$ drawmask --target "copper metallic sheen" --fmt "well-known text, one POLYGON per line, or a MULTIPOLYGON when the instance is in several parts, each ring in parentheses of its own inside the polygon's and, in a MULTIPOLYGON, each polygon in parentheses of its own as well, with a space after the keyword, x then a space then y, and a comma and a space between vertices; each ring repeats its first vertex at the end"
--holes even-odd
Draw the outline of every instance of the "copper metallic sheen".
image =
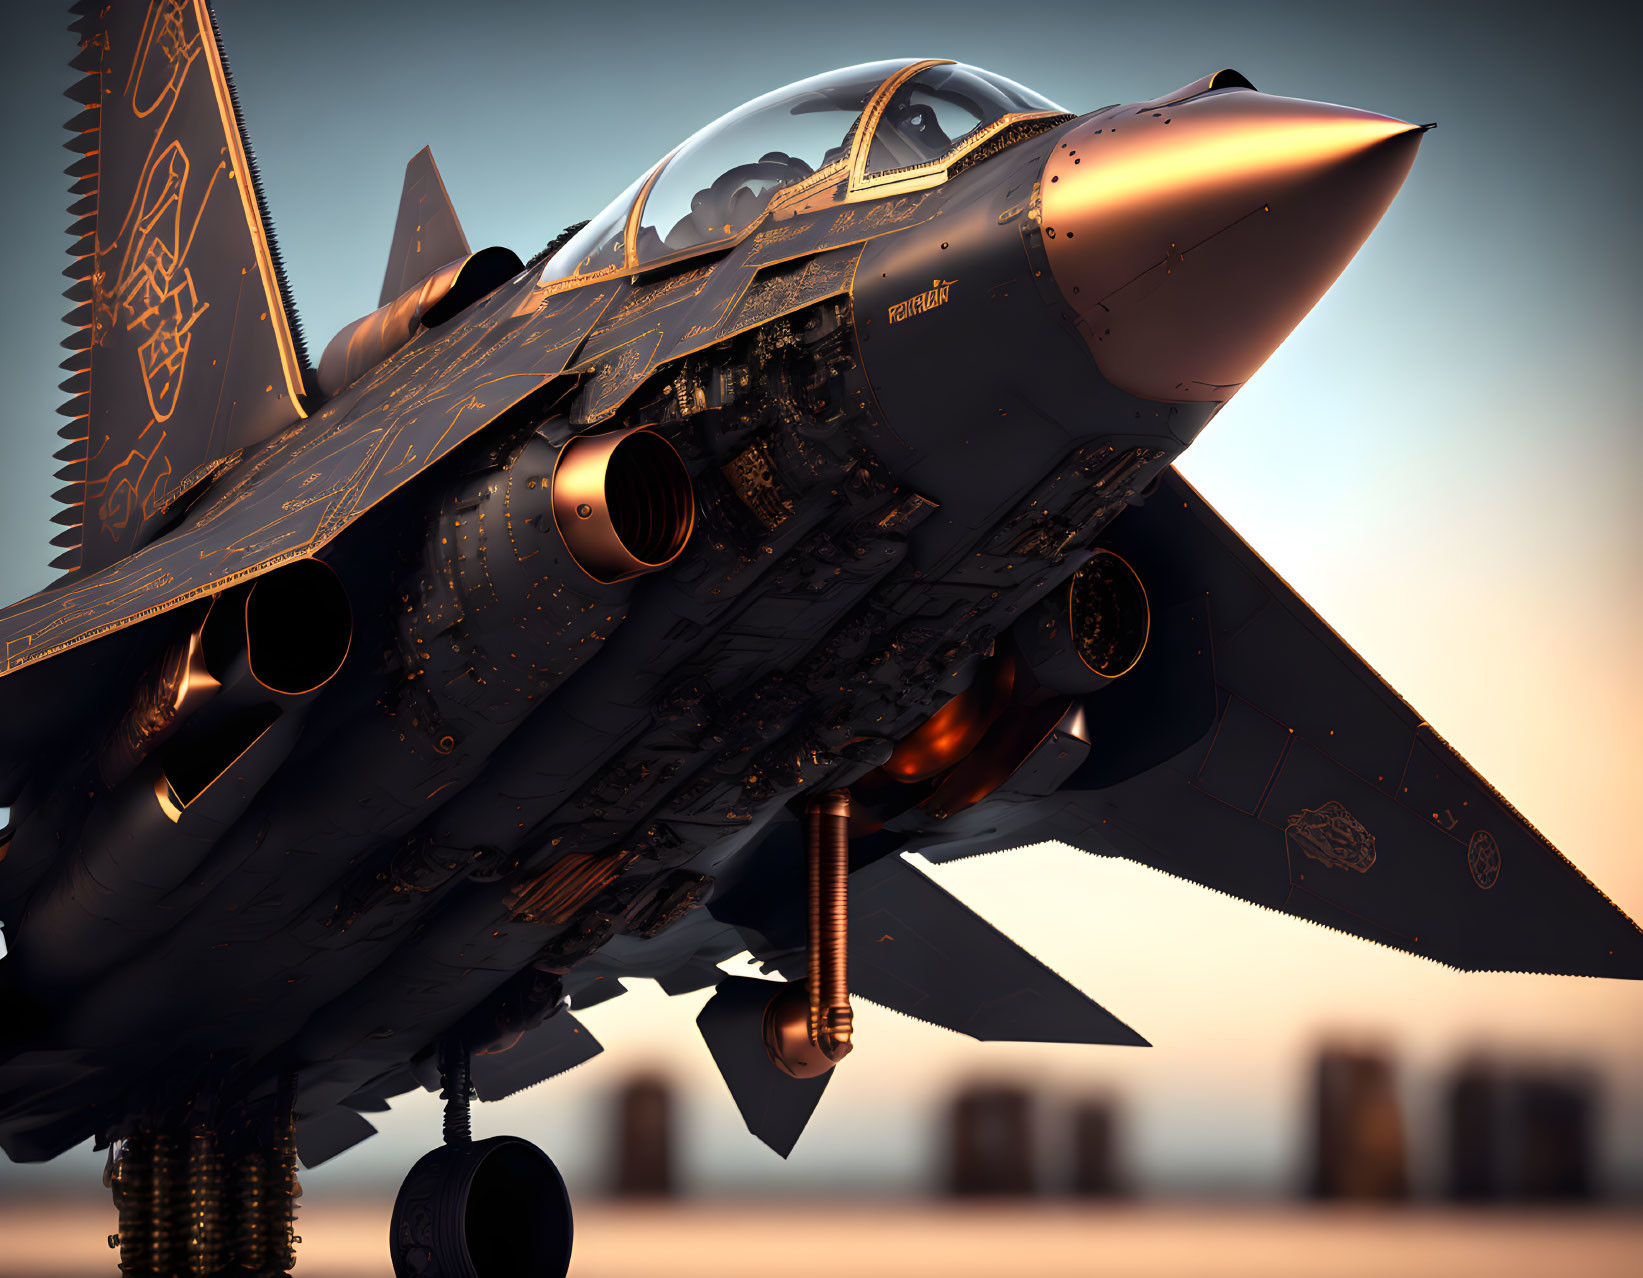
POLYGON ((634 429, 572 439, 561 453, 552 480, 552 504, 555 521, 569 551, 582 570, 600 582, 616 582, 667 566, 683 551, 694 523, 694 499, 690 477, 672 446, 652 431, 634 429))
POLYGON ((176 727, 221 687, 206 667, 201 631, 198 627, 175 641, 156 665, 142 679, 127 710, 105 743, 100 762, 100 772, 105 784, 112 786, 129 774, 139 762, 170 736, 176 727))
POLYGON ((766 1007, 762 1025, 762 1035, 765 1048, 772 1062, 785 1073, 794 1078, 815 1078, 829 1072, 835 1063, 825 1055, 810 1033, 811 1002, 808 981, 783 982, 766 1007))
POLYGON ((955 696, 898 744, 883 770, 902 782, 916 782, 939 775, 969 755, 1008 705, 1015 678, 1015 661, 1007 654, 979 672, 969 688, 955 696))
POLYGON ((311 1167, 365 1140, 389 1099, 442 1076, 452 1143, 411 1173, 390 1230, 400 1278, 567 1273, 572 1224, 558 1175, 525 1142, 468 1140, 467 1092, 500 1099, 600 1051, 575 1014, 645 977, 678 994, 717 985, 696 1021, 749 1129, 785 1156, 853 1042, 852 994, 982 1040, 1139 1045, 1143 1038, 964 907, 898 853, 947 862, 1055 837, 1460 969, 1643 977, 1643 934, 1474 771, 1182 479, 1172 464, 1323 289, 1380 215, 1419 135, 1388 116, 1268 97, 1224 72, 1162 97, 1070 118, 998 79, 984 128, 949 115, 967 68, 848 76, 847 117, 759 136, 742 163, 680 183, 706 197, 677 242, 750 220, 742 238, 630 271, 616 243, 643 205, 641 179, 529 273, 508 248, 469 254, 448 287, 426 269, 467 253, 454 208, 426 153, 408 168, 380 312, 342 338, 323 381, 353 380, 325 403, 288 379, 275 338, 283 284, 205 0, 76 0, 75 228, 62 528, 71 577, 0 613, 0 918, 0 1153, 38 1163, 91 1139, 116 1149, 121 1262, 130 1271, 290 1269, 294 1139, 311 1167), (770 984, 722 970, 741 952, 799 981, 770 984), (539 285, 558 252, 607 272, 539 285), (116 724, 125 776, 106 784, 98 751, 116 724), (886 145, 850 185, 877 118, 886 145))
POLYGON ((1047 161, 1041 182, 1043 246, 1056 282, 1078 316, 1078 326, 1105 376, 1122 391, 1169 401, 1224 401, 1257 369, 1332 283, 1381 217, 1412 163, 1421 129, 1398 120, 1358 110, 1238 90, 1215 92, 1170 106, 1112 109, 1087 118, 1065 133, 1047 161))
POLYGON ((853 1028, 847 974, 849 847, 848 830, 851 806, 849 790, 827 790, 809 804, 806 813, 808 979, 783 986, 770 1000, 763 1019, 763 1040, 771 1061, 793 1078, 813 1078, 825 1073, 851 1051, 853 1028))
POLYGON ((409 342, 425 326, 435 326, 447 317, 453 303, 462 309, 521 268, 518 258, 508 249, 487 248, 443 264, 393 300, 341 329, 327 345, 315 378, 323 396, 334 396, 409 342))

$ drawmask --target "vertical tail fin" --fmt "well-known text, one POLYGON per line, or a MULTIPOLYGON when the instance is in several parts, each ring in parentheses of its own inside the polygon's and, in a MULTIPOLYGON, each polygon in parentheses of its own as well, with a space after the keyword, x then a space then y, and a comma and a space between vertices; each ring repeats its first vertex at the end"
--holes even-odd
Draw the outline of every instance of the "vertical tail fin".
POLYGON ((95 570, 130 554, 144 521, 206 466, 266 438, 300 416, 309 369, 212 14, 205 0, 151 0, 112 5, 83 0, 73 8, 80 49, 70 65, 86 74, 67 94, 80 110, 69 123, 75 243, 71 251, 68 372, 61 479, 57 568, 95 570))
POLYGON ((408 163, 379 305, 387 305, 439 267, 471 253, 468 243, 428 146, 423 148, 408 163))

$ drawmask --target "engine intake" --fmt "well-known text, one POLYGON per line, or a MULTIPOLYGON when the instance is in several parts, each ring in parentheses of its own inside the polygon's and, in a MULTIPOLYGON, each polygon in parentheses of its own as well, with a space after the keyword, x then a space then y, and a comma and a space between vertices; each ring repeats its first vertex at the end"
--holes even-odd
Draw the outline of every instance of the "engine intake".
POLYGON ((678 454, 666 440, 648 429, 637 428, 608 434, 574 438, 562 450, 552 480, 552 509, 561 537, 579 567, 598 581, 612 583, 665 567, 683 552, 694 524, 694 496, 691 478, 678 454))
POLYGON ((315 377, 321 393, 328 399, 409 342, 421 330, 437 327, 498 287, 523 268, 518 256, 506 248, 490 247, 443 265, 391 302, 342 328, 327 344, 315 377))
POLYGON ((286 696, 301 696, 318 689, 332 678, 343 665, 352 641, 352 614, 346 591, 333 569, 318 559, 298 559, 255 580, 243 596, 234 593, 216 602, 203 632, 205 662, 210 674, 227 683, 232 669, 242 657, 249 674, 261 687, 286 696))
POLYGON ((1097 691, 1130 671, 1142 657, 1150 634, 1150 606, 1143 583, 1128 563, 1112 551, 1098 548, 1064 588, 1051 594, 1011 631, 1019 655, 1039 685, 1060 693, 1075 694, 1097 691))

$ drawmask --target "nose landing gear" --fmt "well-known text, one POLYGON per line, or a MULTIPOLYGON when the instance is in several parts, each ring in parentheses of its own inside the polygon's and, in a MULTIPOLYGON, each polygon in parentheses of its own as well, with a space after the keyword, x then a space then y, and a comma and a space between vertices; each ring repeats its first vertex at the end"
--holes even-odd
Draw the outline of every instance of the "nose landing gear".
POLYGON ((390 1248, 395 1278, 563 1278, 569 1267, 573 1233, 571 1205, 563 1180, 553 1162, 538 1147, 518 1137, 500 1136, 473 1142, 469 1133, 470 1084, 466 1049, 449 1045, 441 1054, 441 1069, 445 1107, 445 1144, 422 1157, 407 1175, 394 1204, 390 1230, 390 1248))

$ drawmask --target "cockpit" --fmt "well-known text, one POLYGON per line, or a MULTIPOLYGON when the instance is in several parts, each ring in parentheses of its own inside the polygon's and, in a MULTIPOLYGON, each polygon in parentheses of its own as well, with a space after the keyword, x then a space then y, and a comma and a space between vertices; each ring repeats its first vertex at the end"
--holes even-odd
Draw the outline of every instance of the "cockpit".
POLYGON ((805 195, 825 189, 834 202, 938 185, 950 165, 1004 129, 1019 122, 1066 118, 1064 110, 1030 89, 983 69, 947 61, 898 59, 856 65, 805 79, 747 102, 697 132, 626 189, 547 261, 540 274, 542 284, 645 268, 735 242, 769 210, 803 203, 805 195))

